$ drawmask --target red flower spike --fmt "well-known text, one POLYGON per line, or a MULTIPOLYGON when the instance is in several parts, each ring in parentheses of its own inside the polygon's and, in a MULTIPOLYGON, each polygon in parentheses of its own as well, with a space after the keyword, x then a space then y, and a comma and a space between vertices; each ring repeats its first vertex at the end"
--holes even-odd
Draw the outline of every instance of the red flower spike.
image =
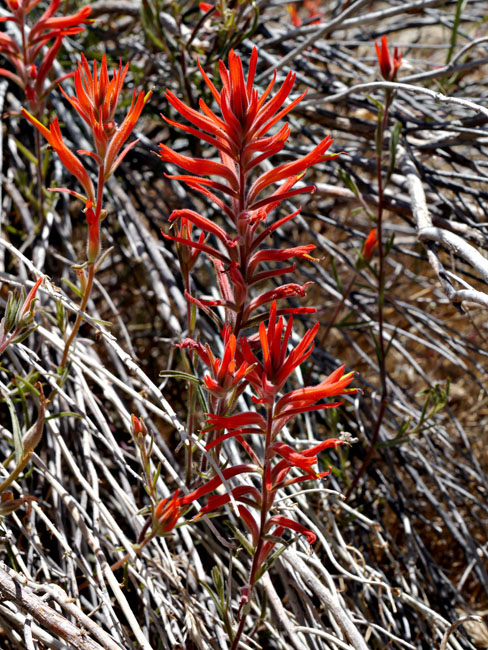
POLYGON ((54 16, 60 5, 60 0, 52 0, 45 12, 27 32, 26 28, 28 15, 39 2, 34 2, 11 0, 7 3, 13 15, 0 17, 0 22, 11 21, 16 23, 21 33, 22 43, 22 48, 10 37, 4 34, 0 35, 0 50, 10 61, 15 68, 16 73, 0 68, 0 75, 7 76, 22 88, 29 103, 29 109, 38 116, 42 111, 45 99, 54 86, 71 74, 64 75, 46 86, 46 82, 54 61, 65 36, 80 33, 90 21, 91 7, 87 6, 79 10, 76 14, 58 17, 54 16), (54 41, 46 52, 42 49, 54 38, 54 41), (40 58, 40 66, 36 66, 40 58))
POLYGON ((381 47, 376 41, 375 43, 376 53, 382 76, 387 81, 395 81, 398 69, 400 68, 403 55, 398 53, 398 48, 395 46, 393 60, 390 54, 388 46, 387 37, 383 36, 381 40, 381 47))
POLYGON ((162 500, 157 506, 154 511, 152 527, 154 534, 161 536, 165 536, 173 530, 181 514, 182 510, 180 500, 178 497, 179 492, 178 489, 170 499, 167 498, 162 500))
POLYGON ((122 147, 131 133, 144 107, 153 92, 151 90, 146 94, 141 90, 138 95, 134 90, 132 102, 127 115, 121 125, 117 127, 114 120, 117 106, 129 64, 122 67, 121 63, 112 73, 113 78, 109 79, 106 58, 104 54, 98 72, 97 61, 93 62, 93 73, 86 58, 83 54, 74 76, 76 96, 70 96, 61 88, 63 94, 91 129, 96 151, 100 162, 104 167, 104 180, 112 175, 130 149, 136 144, 137 140, 131 143, 119 154, 122 147))
MULTIPOLYGON (((333 140, 328 136, 308 154, 298 160, 280 165, 258 177, 253 184, 249 183, 249 173, 271 156, 282 150, 291 130, 286 123, 269 136, 270 129, 303 99, 305 92, 286 105, 286 101, 293 87, 296 75, 290 72, 279 89, 272 95, 276 74, 262 95, 253 87, 258 55, 255 48, 251 55, 247 80, 240 59, 232 50, 229 54, 228 67, 220 60, 219 71, 222 88, 220 92, 199 64, 200 71, 220 111, 219 116, 200 99, 200 111, 187 106, 170 91, 165 92, 168 102, 190 125, 164 117, 169 124, 203 140, 217 149, 221 161, 185 156, 161 143, 160 152, 162 160, 175 164, 194 175, 172 175, 168 177, 181 180, 206 195, 234 223, 237 238, 226 238, 217 225, 202 218, 198 224, 204 232, 216 236, 227 250, 228 256, 234 263, 228 270, 232 295, 222 296, 225 302, 219 303, 235 314, 226 314, 226 323, 237 327, 236 332, 249 324, 243 316, 248 300, 248 287, 273 275, 260 276, 257 270, 258 265, 267 261, 282 262, 294 257, 312 259, 309 255, 312 245, 282 250, 272 250, 258 254, 250 261, 253 250, 277 227, 295 215, 290 215, 259 234, 257 229, 271 211, 279 206, 284 199, 312 190, 313 186, 296 189, 292 188, 302 177, 307 168, 330 157, 324 155, 333 140), (269 196, 257 198, 262 192, 275 182, 279 185, 269 196), (221 199, 214 192, 225 195, 221 199)), ((195 250, 201 250, 226 266, 225 253, 194 246, 195 250)), ((292 267, 270 272, 279 275, 289 272, 292 267)), ((178 211, 171 219, 179 218, 182 213, 178 211)))

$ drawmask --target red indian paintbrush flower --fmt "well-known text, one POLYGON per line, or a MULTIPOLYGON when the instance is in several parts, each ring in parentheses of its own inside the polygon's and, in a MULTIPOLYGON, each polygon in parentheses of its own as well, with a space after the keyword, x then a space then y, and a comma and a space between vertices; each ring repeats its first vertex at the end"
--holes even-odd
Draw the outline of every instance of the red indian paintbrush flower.
POLYGON ((393 57, 391 57, 388 46, 387 37, 383 36, 381 40, 381 47, 376 41, 375 44, 376 51, 381 73, 383 77, 386 81, 395 81, 398 69, 400 68, 403 55, 398 53, 398 48, 395 47, 393 57))
MULTIPOLYGON (((173 109, 187 120, 188 124, 164 118, 169 124, 217 148, 219 159, 195 158, 174 151, 164 143, 159 146, 162 160, 183 168, 187 173, 168 177, 180 180, 212 201, 223 218, 221 224, 190 209, 175 210, 169 222, 181 224, 174 234, 164 236, 174 241, 185 255, 204 253, 213 263, 220 297, 196 298, 190 294, 187 262, 183 267, 187 300, 201 309, 219 325, 223 340, 222 358, 215 357, 209 346, 188 338, 179 345, 195 353, 209 370, 204 374, 204 383, 210 395, 205 425, 201 432, 206 439, 205 450, 215 462, 219 461, 223 443, 231 439, 246 451, 250 465, 226 466, 189 494, 176 500, 180 509, 209 494, 207 502, 194 518, 199 518, 229 503, 236 509, 251 539, 239 537, 252 556, 248 582, 242 587, 239 611, 250 600, 255 585, 267 567, 273 549, 287 531, 304 535, 311 544, 317 539, 314 533, 298 522, 275 513, 275 497, 278 491, 294 484, 327 476, 330 471, 319 471, 318 454, 343 443, 337 439, 324 440, 307 449, 297 450, 277 437, 294 416, 337 406, 341 401, 331 402, 329 398, 357 391, 348 387, 354 376, 340 367, 320 383, 283 393, 286 383, 297 368, 310 358, 319 324, 306 331, 297 344, 292 346, 293 312, 315 312, 313 308, 277 308, 277 300, 304 295, 308 284, 278 282, 270 287, 270 282, 295 270, 295 260, 317 261, 310 255, 316 246, 306 243, 283 249, 262 247, 269 236, 296 216, 299 210, 270 222, 270 215, 283 201, 301 193, 313 191, 313 186, 295 187, 309 167, 334 156, 325 155, 332 141, 328 136, 308 154, 260 173, 259 166, 269 158, 283 150, 290 131, 288 124, 275 126, 303 97, 305 93, 285 105, 296 77, 291 71, 273 96, 276 74, 262 95, 253 86, 257 63, 257 49, 252 52, 247 79, 239 57, 230 51, 228 67, 221 61, 219 67, 221 87, 219 91, 200 66, 201 73, 218 108, 215 112, 201 98, 198 110, 188 107, 169 91, 165 94, 173 109), (239 397, 247 385, 256 411, 238 411, 239 397), (241 332, 258 325, 258 334, 242 336, 241 332), (267 286, 259 295, 254 295, 254 288, 264 282, 267 286), (210 494, 223 485, 226 489, 226 494, 210 494), (191 228, 198 229, 202 234, 197 240, 191 228), (269 307, 269 317, 261 309, 269 307)), ((243 614, 232 646, 237 649, 245 618, 243 614)), ((208 467, 205 455, 201 467, 208 467)), ((193 323, 189 318, 189 328, 194 332, 193 323)))
POLYGON ((83 54, 74 77, 76 96, 70 96, 61 88, 64 95, 91 129, 96 151, 96 153, 83 151, 79 152, 93 157, 99 166, 103 167, 105 180, 112 175, 127 153, 139 140, 134 141, 127 146, 119 153, 122 147, 134 128, 146 103, 152 95, 152 90, 145 94, 142 90, 138 93, 134 90, 132 102, 127 115, 121 125, 117 127, 114 118, 123 84, 128 68, 128 64, 122 69, 121 62, 109 80, 106 58, 103 54, 99 72, 97 68, 97 61, 93 62, 93 73, 86 59, 83 54))
MULTIPOLYGON (((121 65, 114 73, 109 82, 105 56, 103 57, 99 76, 97 72, 97 64, 94 60, 92 75, 84 55, 75 74, 75 82, 76 96, 69 97, 62 88, 63 93, 92 130, 96 153, 82 150, 77 153, 92 156, 103 171, 102 178, 104 182, 116 169, 130 149, 136 144, 138 139, 131 143, 119 152, 132 131, 144 107, 152 93, 140 91, 136 100, 136 90, 127 116, 118 128, 113 120, 127 67, 121 72, 121 65)), ((23 108, 22 113, 42 134, 60 157, 66 168, 79 180, 86 192, 85 200, 90 200, 95 203, 93 186, 86 170, 81 162, 68 148, 63 141, 59 127, 58 119, 54 117, 49 129, 23 108)))
POLYGON ((217 149, 220 159, 194 158, 176 152, 164 144, 159 145, 161 158, 182 168, 191 174, 168 176, 181 180, 210 199, 234 225, 235 233, 231 236, 214 222, 191 210, 178 210, 171 215, 170 221, 185 218, 218 244, 165 235, 181 244, 206 253, 214 262, 223 299, 210 302, 186 296, 209 315, 209 307, 221 306, 225 308, 225 325, 230 325, 235 334, 254 323, 254 311, 271 300, 304 294, 306 285, 284 284, 257 299, 252 299, 248 290, 250 286, 293 271, 295 264, 260 271, 259 266, 269 262, 282 263, 294 257, 313 260, 309 253, 315 248, 313 244, 284 249, 256 250, 272 232, 297 215, 297 211, 262 228, 270 213, 286 199, 304 192, 313 191, 313 186, 294 188, 308 168, 324 160, 337 157, 325 155, 332 142, 328 135, 308 154, 296 160, 278 165, 260 175, 257 170, 266 159, 282 150, 291 131, 287 123, 270 135, 271 129, 304 98, 305 92, 286 105, 286 100, 292 90, 296 75, 291 71, 273 96, 276 73, 262 95, 253 87, 258 55, 255 48, 251 55, 248 75, 246 80, 240 58, 231 50, 227 67, 220 60, 219 71, 222 88, 220 92, 200 66, 200 71, 219 109, 218 115, 201 98, 199 111, 187 106, 170 91, 166 91, 166 97, 174 110, 187 119, 191 126, 163 116, 169 124, 203 140, 217 149), (271 185, 279 185, 270 191, 271 185))
POLYGON ((39 131, 46 139, 59 156, 66 169, 78 179, 85 192, 85 197, 69 189, 53 188, 58 191, 64 191, 76 196, 86 203, 85 212, 89 229, 87 252, 89 264, 95 263, 100 251, 100 222, 103 217, 102 204, 103 187, 106 180, 112 175, 127 153, 139 140, 134 141, 120 151, 134 128, 143 108, 151 96, 152 90, 147 93, 134 91, 132 103, 126 116, 120 127, 113 121, 128 65, 122 70, 121 63, 109 81, 106 59, 104 55, 98 74, 96 60, 93 65, 93 74, 86 59, 82 54, 82 59, 75 74, 75 85, 76 95, 70 97, 62 90, 63 94, 91 128, 96 152, 78 150, 77 154, 88 155, 94 159, 99 169, 98 178, 98 185, 96 193, 88 172, 81 161, 65 144, 62 137, 57 116, 53 119, 48 129, 35 117, 22 107, 21 112, 39 131))
POLYGON ((0 22, 11 21, 16 23, 20 29, 22 42, 19 44, 7 34, 0 34, 0 50, 10 61, 16 72, 0 67, 0 74, 9 78, 23 88, 31 110, 34 114, 39 115, 42 111, 45 98, 56 85, 68 77, 72 76, 72 72, 64 75, 46 85, 49 73, 65 36, 79 33, 83 31, 85 25, 90 23, 91 7, 85 6, 74 14, 58 17, 54 15, 60 4, 60 0, 52 0, 44 13, 26 33, 25 27, 27 15, 39 4, 39 0, 7 0, 7 4, 12 12, 9 16, 0 17, 0 22), (54 41, 45 52, 43 48, 52 39, 54 41), (41 54, 42 59, 39 66, 37 60, 41 54))

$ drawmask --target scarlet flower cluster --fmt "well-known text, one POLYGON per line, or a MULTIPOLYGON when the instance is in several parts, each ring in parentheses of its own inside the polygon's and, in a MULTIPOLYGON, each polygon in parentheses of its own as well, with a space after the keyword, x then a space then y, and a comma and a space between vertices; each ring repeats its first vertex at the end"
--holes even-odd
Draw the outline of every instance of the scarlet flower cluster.
POLYGON ((9 78, 23 89, 31 111, 38 116, 42 113, 45 97, 64 79, 71 77, 73 73, 65 74, 46 86, 46 82, 63 40, 67 36, 82 32, 85 25, 90 22, 91 7, 85 6, 72 15, 62 16, 54 16, 60 5, 61 0, 52 0, 44 13, 35 23, 27 34, 25 32, 26 16, 39 4, 40 0, 5 0, 12 13, 12 15, 0 17, 0 22, 12 21, 18 25, 22 36, 22 41, 19 45, 12 37, 5 33, 0 33, 0 51, 9 59, 16 72, 0 67, 0 74, 9 78), (43 48, 49 41, 53 41, 47 51, 42 55, 43 48), (42 59, 39 67, 35 62, 41 53, 42 59))
MULTIPOLYGON (((289 282, 251 299, 250 289, 296 270, 296 263, 264 270, 259 267, 275 262, 288 262, 294 258, 311 259, 312 244, 283 249, 259 248, 273 232, 295 217, 299 210, 264 226, 269 216, 284 200, 296 195, 314 190, 313 186, 294 188, 308 168, 325 160, 335 158, 337 154, 325 155, 333 140, 328 135, 308 154, 294 161, 281 164, 256 176, 258 166, 284 148, 290 133, 289 125, 285 124, 270 136, 270 130, 304 98, 305 92, 288 104, 284 104, 294 85, 295 74, 290 72, 277 92, 272 96, 276 75, 261 96, 253 87, 258 52, 254 48, 246 81, 240 59, 232 50, 229 55, 229 69, 221 61, 219 66, 222 88, 220 92, 200 66, 200 71, 221 112, 221 118, 200 98, 200 112, 185 105, 170 91, 166 91, 166 97, 173 108, 190 122, 191 126, 163 117, 169 124, 201 139, 218 149, 220 162, 203 158, 194 158, 177 153, 165 144, 160 144, 161 160, 180 166, 190 174, 170 175, 169 178, 181 180, 210 199, 233 224, 234 232, 230 234, 208 217, 188 209, 175 211, 170 218, 171 223, 179 221, 186 226, 187 235, 183 236, 183 225, 176 235, 164 235, 190 250, 206 253, 214 261, 221 295, 221 299, 207 300, 187 295, 188 300, 196 304, 216 321, 220 327, 229 326, 236 335, 243 329, 253 325, 257 309, 276 300, 305 294, 306 286, 289 282), (191 238, 187 227, 190 223, 215 240, 215 245, 191 238), (224 324, 212 307, 224 306, 226 317, 224 324), (276 183, 277 189, 269 190, 276 183)), ((310 312, 309 308, 284 308, 278 313, 310 312)))
POLYGON ((74 76, 76 95, 70 96, 61 88, 62 92, 91 130, 95 151, 77 150, 78 154, 89 156, 95 160, 98 168, 98 185, 96 193, 89 173, 80 159, 64 142, 56 116, 51 122, 48 129, 34 116, 22 108, 22 113, 40 132, 58 155, 66 169, 78 179, 86 194, 81 195, 71 189, 55 188, 55 190, 69 193, 81 199, 86 204, 85 211, 89 232, 87 250, 88 263, 94 263, 100 253, 100 223, 104 215, 102 209, 103 184, 115 171, 131 148, 137 143, 137 139, 122 148, 131 134, 140 115, 152 92, 134 91, 131 105, 125 118, 120 126, 116 125, 114 118, 123 84, 128 68, 128 64, 122 69, 121 62, 109 80, 106 58, 103 56, 99 71, 95 60, 92 72, 86 58, 82 55, 74 76))
POLYGON ((185 105, 170 91, 165 91, 168 102, 189 124, 163 116, 167 123, 206 142, 217 150, 220 159, 194 158, 174 151, 164 143, 159 146, 162 160, 184 169, 186 173, 170 175, 211 200, 231 228, 190 209, 175 210, 169 220, 177 232, 163 235, 177 244, 185 285, 200 253, 205 253, 214 266, 221 297, 208 299, 186 292, 188 301, 202 310, 218 324, 222 339, 222 356, 215 355, 209 346, 188 337, 179 346, 193 351, 206 368, 203 380, 210 397, 205 426, 206 448, 218 461, 222 443, 231 438, 241 445, 251 462, 225 468, 188 494, 164 500, 160 508, 164 521, 160 525, 157 508, 154 517, 154 526, 168 528, 190 504, 218 489, 223 482, 247 475, 257 475, 261 482, 260 490, 252 483, 240 483, 225 494, 211 495, 196 519, 234 500, 250 536, 253 560, 247 591, 249 595, 278 539, 288 530, 303 534, 312 544, 315 534, 294 520, 272 512, 277 491, 291 484, 323 477, 330 473, 317 470, 318 453, 343 443, 337 439, 327 439, 300 452, 279 440, 279 433, 297 414, 334 407, 342 402, 328 399, 356 391, 348 387, 354 377, 341 367, 317 385, 286 391, 286 385, 296 369, 311 356, 319 323, 304 333, 297 345, 293 345, 293 314, 316 311, 312 308, 278 307, 278 302, 293 296, 305 296, 307 286, 289 282, 269 288, 270 283, 296 269, 295 258, 315 261, 311 254, 315 246, 308 244, 281 249, 263 247, 268 237, 298 214, 299 210, 272 221, 270 216, 285 200, 302 193, 315 191, 313 186, 296 186, 308 168, 338 154, 325 155, 333 140, 328 135, 306 155, 290 162, 285 162, 260 173, 259 168, 267 159, 283 150, 290 133, 289 124, 274 128, 281 119, 303 99, 305 92, 285 105, 296 77, 291 71, 273 95, 276 73, 262 95, 253 87, 258 55, 254 48, 246 80, 240 58, 231 50, 227 67, 220 60, 219 69, 222 88, 220 92, 200 66, 200 71, 219 110, 219 115, 201 98, 198 111, 185 105), (237 397, 247 388, 251 392, 255 410, 236 412, 237 397), (253 436, 264 438, 264 455, 258 453, 253 436), (195 238, 193 229, 199 229, 201 234, 195 238))

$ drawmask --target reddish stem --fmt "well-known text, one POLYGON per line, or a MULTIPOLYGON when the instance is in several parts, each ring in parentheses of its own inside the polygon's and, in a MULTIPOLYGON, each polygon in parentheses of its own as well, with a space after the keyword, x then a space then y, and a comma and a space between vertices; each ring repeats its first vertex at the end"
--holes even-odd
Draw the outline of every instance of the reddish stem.
MULTIPOLYGON (((265 528, 269 511, 272 505, 272 500, 268 491, 266 483, 266 478, 271 462, 271 458, 269 457, 268 450, 272 442, 272 432, 274 404, 268 407, 267 417, 267 421, 262 478, 261 497, 262 501, 260 518, 259 539, 254 552, 252 565, 250 570, 247 599, 250 603, 257 579, 257 575, 260 568, 260 556, 264 541, 265 528)), ((240 618, 239 625, 232 643, 231 650, 237 650, 244 628, 246 615, 243 613, 240 618)))
POLYGON ((359 481, 366 471, 372 459, 386 409, 388 394, 386 376, 386 359, 384 337, 384 257, 383 235, 384 189, 382 175, 382 153, 384 141, 384 134, 386 127, 391 98, 390 91, 386 91, 385 105, 380 127, 380 134, 376 156, 378 193, 377 231, 378 247, 378 350, 381 393, 381 397, 379 410, 372 436, 366 455, 361 466, 345 494, 345 498, 348 499, 356 487, 359 481))

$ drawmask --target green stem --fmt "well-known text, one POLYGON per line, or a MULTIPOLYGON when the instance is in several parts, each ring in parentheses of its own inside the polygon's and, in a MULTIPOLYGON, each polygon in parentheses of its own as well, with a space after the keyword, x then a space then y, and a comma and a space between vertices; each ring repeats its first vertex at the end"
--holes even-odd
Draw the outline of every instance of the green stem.
POLYGON ((41 150, 40 135, 39 131, 35 128, 35 144, 37 163, 37 172, 38 194, 39 208, 40 224, 41 228, 43 223, 44 217, 44 182, 42 170, 42 159, 41 150))
POLYGON ((85 312, 92 288, 95 274, 95 265, 91 263, 88 267, 88 275, 86 287, 82 300, 79 311, 70 335, 66 341, 59 369, 61 375, 64 370, 68 359, 70 348, 77 334, 83 319, 83 312, 85 312))
MULTIPOLYGON (((68 358, 70 348, 77 335, 83 319, 83 313, 86 309, 93 285, 95 273, 95 262, 88 265, 88 277, 79 312, 76 319, 71 333, 66 342, 59 370, 61 376, 65 368, 68 358)), ((102 204, 104 181, 104 166, 102 163, 99 168, 96 207, 95 214, 97 219, 100 219, 102 208, 102 204)))
POLYGON ((388 394, 386 376, 386 359, 384 335, 384 267, 383 224, 384 200, 384 188, 382 174, 382 156, 384 140, 384 133, 386 128, 391 98, 390 90, 387 90, 383 115, 379 126, 380 130, 377 147, 377 154, 376 158, 377 168, 378 201, 377 220, 378 258, 378 357, 380 378, 381 398, 378 414, 369 446, 364 461, 345 494, 345 498, 348 499, 367 469, 373 456, 386 410, 388 394))

